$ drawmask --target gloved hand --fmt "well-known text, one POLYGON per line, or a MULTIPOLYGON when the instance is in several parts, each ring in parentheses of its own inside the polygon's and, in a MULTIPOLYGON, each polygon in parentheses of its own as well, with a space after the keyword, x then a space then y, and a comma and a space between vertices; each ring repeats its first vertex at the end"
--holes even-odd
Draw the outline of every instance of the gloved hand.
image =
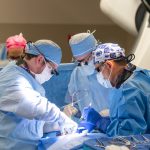
POLYGON ((94 129, 96 128, 100 130, 105 133, 108 125, 109 125, 110 121, 110 118, 108 117, 102 117, 99 113, 89 106, 89 107, 84 108, 82 115, 82 117, 84 121, 81 121, 78 127, 78 133, 79 131, 80 133, 79 129, 82 127, 88 130, 88 132, 90 132, 94 129))
POLYGON ((94 129, 96 128, 96 124, 99 119, 101 119, 101 117, 99 113, 95 111, 92 107, 88 106, 90 107, 85 107, 82 113, 82 117, 83 121, 82 120, 78 126, 78 131, 76 131, 80 133, 84 130, 88 130, 88 132, 90 132, 94 129))
POLYGON ((89 122, 95 125, 96 125, 97 121, 102 118, 100 114, 96 111, 95 112, 95 108, 94 110, 90 105, 89 107, 85 107, 83 110, 82 115, 83 120, 87 122, 89 122))
POLYGON ((78 111, 75 107, 70 104, 66 105, 63 111, 67 116, 71 118, 71 116, 75 115, 78 111))
POLYGON ((81 133, 86 130, 87 130, 88 133, 92 131, 94 129, 95 129, 96 126, 92 123, 85 121, 81 121, 78 126, 77 131, 77 133, 81 133))
POLYGON ((74 133, 76 133, 78 125, 77 124, 77 123, 72 120, 68 117, 62 112, 61 113, 61 118, 62 118, 64 119, 60 122, 59 123, 59 124, 61 128, 61 134, 64 135, 74 133))

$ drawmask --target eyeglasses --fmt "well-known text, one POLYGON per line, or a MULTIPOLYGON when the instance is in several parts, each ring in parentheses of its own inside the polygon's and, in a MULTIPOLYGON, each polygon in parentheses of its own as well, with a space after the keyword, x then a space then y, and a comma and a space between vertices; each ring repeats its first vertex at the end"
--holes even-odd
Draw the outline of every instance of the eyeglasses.
POLYGON ((51 74, 55 75, 59 75, 59 73, 55 68, 54 64, 51 62, 47 62, 49 61, 45 62, 48 66, 50 68, 52 68, 51 74))
MULTIPOLYGON (((56 70, 53 64, 53 62, 49 61, 47 61, 44 55, 39 49, 36 45, 34 45, 32 41, 28 41, 27 44, 29 47, 30 45, 31 43, 33 47, 34 46, 37 51, 44 57, 44 60, 45 64, 48 64, 49 68, 52 68, 52 70, 51 74, 58 75, 59 75, 58 71, 56 70)), ((30 49, 31 48, 29 48, 29 49, 30 49)))
POLYGON ((88 62, 92 55, 92 53, 91 53, 84 58, 80 60, 74 59, 76 60, 74 61, 78 63, 78 66, 81 66, 81 63, 84 63, 84 65, 88 65, 88 62))
POLYGON ((104 62, 99 64, 98 65, 95 69, 97 72, 101 72, 104 66, 104 62))

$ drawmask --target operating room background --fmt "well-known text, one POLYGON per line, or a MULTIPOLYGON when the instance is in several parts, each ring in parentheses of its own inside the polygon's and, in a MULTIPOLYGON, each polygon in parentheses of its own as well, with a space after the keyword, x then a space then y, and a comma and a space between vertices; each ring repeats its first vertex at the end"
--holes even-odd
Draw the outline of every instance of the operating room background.
POLYGON ((15 0, 12 1, 8 0, 0 0, 0 43, 4 43, 7 37, 12 35, 19 34, 21 31, 27 40, 35 41, 41 39, 50 39, 54 41, 60 45, 63 51, 63 55, 62 62, 71 62, 71 52, 69 48, 68 41, 68 35, 71 35, 89 30, 96 30, 95 34, 94 34, 97 39, 101 42, 115 42, 119 44, 126 49, 127 54, 132 48, 135 38, 134 36, 122 29, 101 12, 99 5, 99 0, 78 0, 74 1, 72 0, 47 0, 43 1, 37 0, 21 0, 23 1, 15 0))

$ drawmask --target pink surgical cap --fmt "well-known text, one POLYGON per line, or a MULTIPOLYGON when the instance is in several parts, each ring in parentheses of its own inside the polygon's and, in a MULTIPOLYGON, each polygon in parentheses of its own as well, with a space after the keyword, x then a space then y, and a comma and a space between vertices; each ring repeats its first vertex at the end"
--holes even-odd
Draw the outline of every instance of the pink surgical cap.
POLYGON ((24 48, 25 47, 27 42, 25 38, 23 36, 21 32, 19 35, 12 36, 7 39, 6 41, 6 45, 7 49, 10 48, 18 48, 19 47, 24 48))

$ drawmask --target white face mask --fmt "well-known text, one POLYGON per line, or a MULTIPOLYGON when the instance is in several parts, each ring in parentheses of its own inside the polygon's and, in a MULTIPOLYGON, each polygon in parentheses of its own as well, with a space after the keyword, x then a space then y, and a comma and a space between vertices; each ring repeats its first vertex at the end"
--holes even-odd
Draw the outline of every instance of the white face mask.
POLYGON ((41 84, 42 84, 50 79, 53 75, 51 74, 52 68, 49 68, 48 65, 46 65, 43 71, 39 74, 35 74, 35 79, 41 84))
POLYGON ((113 88, 109 79, 111 74, 111 71, 110 74, 108 79, 104 79, 103 74, 102 76, 102 72, 98 72, 97 74, 97 78, 98 82, 106 88, 113 88))
POLYGON ((92 60, 88 62, 88 65, 86 65, 83 63, 82 62, 80 67, 83 67, 81 68, 86 76, 93 74, 95 69, 93 62, 93 60, 92 60))

